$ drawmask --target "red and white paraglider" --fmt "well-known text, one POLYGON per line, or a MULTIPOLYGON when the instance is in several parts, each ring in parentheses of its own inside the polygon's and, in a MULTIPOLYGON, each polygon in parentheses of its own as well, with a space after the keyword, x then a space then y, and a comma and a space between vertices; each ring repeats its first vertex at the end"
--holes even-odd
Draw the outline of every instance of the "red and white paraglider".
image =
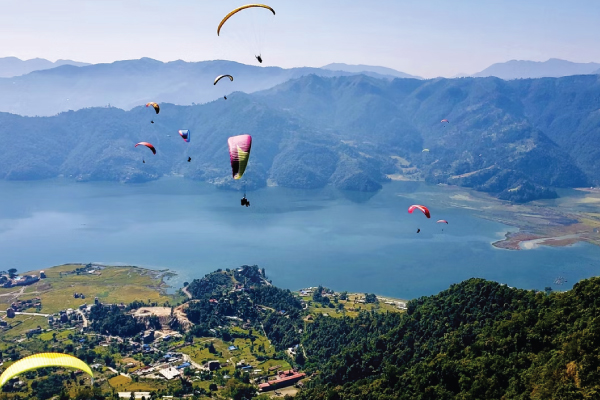
POLYGON ((430 212, 427 207, 426 207, 422 205, 412 205, 408 208, 408 212, 411 214, 412 214, 414 210, 419 210, 428 218, 430 218, 431 217, 430 212))
MULTIPOLYGON (((156 154, 156 150, 154 146, 151 144, 147 142, 139 142, 133 147, 137 147, 141 145, 147 147, 151 150, 153 154, 156 154)), ((143 159, 143 163, 145 163, 145 159, 143 159)))

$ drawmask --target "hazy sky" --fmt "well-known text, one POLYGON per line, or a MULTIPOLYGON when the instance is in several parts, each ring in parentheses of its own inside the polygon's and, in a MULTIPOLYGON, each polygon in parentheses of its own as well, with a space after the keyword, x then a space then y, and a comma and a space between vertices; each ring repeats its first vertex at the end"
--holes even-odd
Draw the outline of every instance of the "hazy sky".
MULTIPOLYGON (((408 1, 396 0, 362 1, 350 0, 265 0, 276 10, 277 15, 271 19, 263 36, 266 46, 262 48, 265 64, 285 67, 304 66, 318 67, 333 62, 387 66, 409 73, 426 77, 445 76, 478 72, 493 63, 516 59, 544 61, 551 57, 580 62, 600 61, 600 0, 414 0, 408 1)), ((226 58, 250 64, 255 63, 251 51, 244 51, 244 45, 234 47, 230 39, 238 28, 225 26, 221 37, 217 37, 216 30, 219 21, 228 11, 248 0, 0 0, 0 30, 3 39, 0 43, 0 56, 14 56, 24 59, 39 57, 53 60, 65 58, 94 63, 148 57, 166 61, 179 59, 194 61, 226 58)))

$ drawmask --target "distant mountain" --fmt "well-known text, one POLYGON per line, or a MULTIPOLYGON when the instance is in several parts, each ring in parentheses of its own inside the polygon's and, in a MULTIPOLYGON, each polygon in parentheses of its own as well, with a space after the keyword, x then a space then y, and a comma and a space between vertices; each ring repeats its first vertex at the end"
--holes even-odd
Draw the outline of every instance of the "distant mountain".
POLYGON ((55 63, 45 59, 37 58, 28 60, 24 60, 14 57, 7 57, 3 58, 0 58, 0 77, 5 78, 24 75, 34 71, 45 70, 58 67, 63 65, 82 66, 90 65, 91 64, 67 60, 57 60, 55 63))
POLYGON ((378 66, 358 65, 352 65, 341 63, 331 63, 320 68, 335 71, 342 71, 354 73, 360 73, 366 75, 372 76, 372 73, 383 76, 388 76, 396 78, 407 78, 422 79, 421 77, 412 75, 393 69, 385 67, 378 66))
POLYGON ((162 103, 160 115, 141 105, 127 112, 116 108, 93 108, 41 118, 23 117, 0 113, 0 179, 41 179, 62 175, 80 180, 144 181, 172 174, 210 182, 221 187, 239 187, 239 182, 231 180, 225 139, 233 134, 248 133, 254 137, 252 156, 245 178, 249 188, 263 187, 267 183, 296 188, 318 188, 330 184, 340 189, 375 191, 391 177, 401 179, 424 178, 427 182, 459 185, 490 193, 502 199, 519 202, 557 196, 552 187, 578 187, 600 183, 600 147, 589 144, 600 143, 600 76, 586 75, 568 77, 505 81, 497 78, 421 79, 377 79, 363 75, 326 77, 310 74, 250 95, 239 92, 203 105, 183 106, 162 103), (141 140, 150 141, 159 151, 155 157, 145 148, 134 149, 133 144, 141 140), (177 134, 177 129, 191 129, 193 142, 186 144, 177 134))
MULTIPOLYGON (((351 72, 328 70, 308 67, 287 69, 276 67, 264 67, 247 65, 229 61, 208 61, 191 63, 180 60, 166 63, 147 58, 136 60, 119 61, 108 64, 98 64, 81 67, 67 65, 47 70, 33 72, 20 77, 0 79, 0 111, 29 116, 44 116, 53 115, 63 111, 110 105, 127 110, 150 101, 162 102, 184 105, 209 102, 235 91, 242 91, 248 93, 269 88, 288 80, 311 74, 329 77, 356 74, 351 72), (224 80, 213 86, 214 77, 222 74, 230 74, 234 76, 234 82, 224 80)), ((382 78, 382 75, 372 73, 373 76, 382 78)))
POLYGON ((560 77, 576 75, 597 74, 600 68, 600 64, 596 63, 576 63, 559 59, 550 59, 544 62, 540 62, 519 60, 512 60, 507 62, 494 64, 480 72, 471 76, 476 77, 487 77, 494 76, 506 80, 530 78, 555 77, 560 77))

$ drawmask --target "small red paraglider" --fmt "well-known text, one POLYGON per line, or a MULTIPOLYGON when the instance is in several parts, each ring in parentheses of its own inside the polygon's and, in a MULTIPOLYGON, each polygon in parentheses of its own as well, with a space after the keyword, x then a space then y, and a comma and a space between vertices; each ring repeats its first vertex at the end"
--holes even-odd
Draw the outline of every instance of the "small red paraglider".
POLYGON ((156 154, 156 150, 154 146, 151 144, 147 142, 140 142, 135 145, 135 147, 142 145, 147 147, 154 153, 152 154, 156 154))
POLYGON ((408 211, 411 215, 415 209, 417 209, 424 213, 424 215, 428 218, 430 218, 430 213, 427 207, 426 207, 422 205, 411 205, 408 209, 408 211))

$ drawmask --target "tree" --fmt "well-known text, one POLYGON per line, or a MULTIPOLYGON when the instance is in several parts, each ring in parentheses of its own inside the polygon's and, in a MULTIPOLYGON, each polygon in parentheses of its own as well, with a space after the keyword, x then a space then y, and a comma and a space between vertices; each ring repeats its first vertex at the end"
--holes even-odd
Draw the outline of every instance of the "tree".
POLYGON ((12 268, 8 270, 9 277, 12 279, 13 278, 16 276, 17 269, 13 268, 12 268))
POLYGON ((365 293, 365 303, 378 303, 378 300, 375 294, 369 294, 365 293))
POLYGON ((218 388, 216 384, 215 383, 211 383, 209 386, 209 390, 212 392, 213 391, 217 391, 218 388))
POLYGON ((208 350, 211 354, 216 354, 217 352, 211 340, 207 346, 208 350))
POLYGON ((249 399, 253 397, 256 392, 256 389, 252 385, 248 384, 240 383, 233 379, 230 379, 225 386, 223 393, 226 397, 231 398, 234 400, 241 400, 244 398, 249 399))
POLYGON ((302 349, 299 346, 297 354, 295 358, 295 362, 299 365, 302 366, 305 364, 306 360, 303 353, 302 349))
POLYGON ((313 301, 316 302, 321 303, 323 300, 322 291, 323 293, 323 288, 320 284, 317 289, 314 292, 312 298, 313 301))

